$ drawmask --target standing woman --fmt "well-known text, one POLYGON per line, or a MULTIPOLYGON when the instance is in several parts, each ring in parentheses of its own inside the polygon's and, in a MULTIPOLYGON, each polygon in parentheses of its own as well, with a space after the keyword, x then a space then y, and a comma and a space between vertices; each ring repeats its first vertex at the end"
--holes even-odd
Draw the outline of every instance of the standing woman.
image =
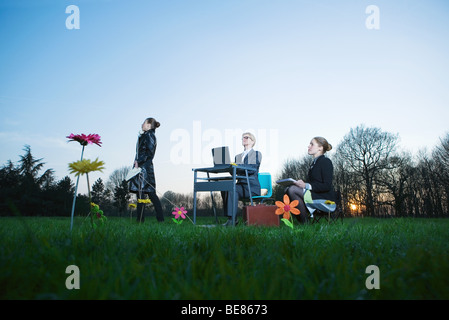
MULTIPOLYGON (((141 168, 141 173, 130 180, 129 191, 137 194, 137 199, 145 199, 145 195, 148 195, 155 208, 157 220, 160 222, 164 222, 163 212, 160 200, 156 193, 156 187, 154 171, 153 160, 155 154, 157 143, 155 131, 161 124, 153 118, 147 118, 142 125, 142 130, 138 138, 136 149, 136 154, 134 164, 134 168, 141 168)), ((144 212, 145 204, 138 201, 137 208, 137 222, 144 222, 145 214, 144 212)))
POLYGON ((311 141, 308 147, 308 154, 313 157, 313 161, 309 170, 308 175, 307 183, 301 179, 296 181, 295 183, 287 188, 285 193, 289 196, 290 200, 299 200, 298 208, 301 213, 297 218, 303 223, 307 221, 308 215, 313 213, 316 209, 333 212, 336 208, 336 195, 333 188, 333 165, 331 160, 325 156, 325 152, 332 150, 332 146, 324 137, 314 137, 311 141), (329 201, 334 202, 329 204, 329 201))

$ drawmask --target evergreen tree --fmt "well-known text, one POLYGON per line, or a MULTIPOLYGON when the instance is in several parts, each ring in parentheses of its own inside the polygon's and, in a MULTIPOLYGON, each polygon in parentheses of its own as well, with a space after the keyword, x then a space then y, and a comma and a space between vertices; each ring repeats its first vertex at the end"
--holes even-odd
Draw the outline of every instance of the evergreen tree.
POLYGON ((92 195, 92 202, 93 202, 99 205, 100 207, 103 206, 106 200, 105 191, 105 187, 101 178, 98 178, 94 183, 92 186, 91 197, 92 195))
POLYGON ((20 156, 19 165, 19 172, 21 176, 19 180, 20 192, 19 199, 20 203, 19 208, 22 215, 41 215, 45 213, 44 208, 43 194, 42 193, 44 186, 47 187, 53 182, 53 169, 48 169, 40 176, 40 172, 43 168, 44 164, 41 159, 35 159, 32 155, 30 146, 26 145, 24 149, 26 155, 20 156))
POLYGON ((114 205, 118 210, 120 215, 125 212, 127 211, 128 201, 129 203, 130 195, 128 189, 128 184, 126 180, 122 180, 121 184, 115 187, 114 192, 114 205))
POLYGON ((19 184, 21 179, 20 170, 9 160, 7 164, 0 169, 0 215, 12 215, 12 206, 17 207, 19 204, 20 188, 19 184))

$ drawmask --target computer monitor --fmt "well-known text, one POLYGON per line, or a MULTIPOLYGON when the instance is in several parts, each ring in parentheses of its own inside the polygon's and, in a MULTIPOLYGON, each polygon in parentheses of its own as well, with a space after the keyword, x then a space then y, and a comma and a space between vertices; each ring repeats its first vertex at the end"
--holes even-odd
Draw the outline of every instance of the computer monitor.
POLYGON ((230 164, 231 162, 230 154, 228 146, 224 146, 222 147, 213 148, 212 150, 213 162, 215 167, 218 166, 225 166, 230 164))

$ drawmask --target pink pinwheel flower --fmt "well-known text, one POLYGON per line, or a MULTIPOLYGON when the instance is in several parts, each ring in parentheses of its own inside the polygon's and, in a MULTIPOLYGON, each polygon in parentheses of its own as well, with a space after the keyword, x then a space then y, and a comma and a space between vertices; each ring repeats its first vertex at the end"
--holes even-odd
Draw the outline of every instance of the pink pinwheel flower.
POLYGON ((176 206, 175 211, 172 212, 173 215, 175 215, 175 219, 178 219, 181 215, 182 219, 185 219, 186 217, 185 215, 187 212, 184 207, 178 208, 176 206))
POLYGON ((83 134, 75 135, 73 133, 66 137, 72 141, 76 141, 80 143, 81 145, 85 146, 89 144, 96 144, 101 147, 101 140, 100 142, 101 137, 97 134, 91 134, 87 135, 83 134))

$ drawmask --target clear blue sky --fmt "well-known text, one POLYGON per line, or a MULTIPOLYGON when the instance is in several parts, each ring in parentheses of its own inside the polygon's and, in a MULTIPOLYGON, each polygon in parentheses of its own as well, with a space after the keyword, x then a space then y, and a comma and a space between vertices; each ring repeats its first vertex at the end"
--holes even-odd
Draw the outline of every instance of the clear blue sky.
POLYGON ((86 147, 85 158, 105 160, 106 171, 91 175, 91 182, 101 177, 105 182, 114 169, 132 165, 138 131, 145 117, 155 117, 162 125, 157 131, 158 147, 155 162, 158 191, 192 192, 193 168, 211 165, 210 147, 228 144, 233 154, 241 152, 240 133, 251 130, 258 140, 255 147, 263 153, 262 170, 277 174, 286 158, 304 156, 312 136, 324 136, 336 147, 350 130, 361 124, 400 134, 400 147, 415 153, 426 146, 431 149, 449 130, 449 5, 448 1, 400 0, 307 1, 295 0, 184 0, 159 1, 87 0, 70 1, 50 0, 0 0, 0 165, 10 160, 17 162, 25 144, 30 145, 34 156, 43 159, 47 168, 53 168, 58 180, 69 174, 67 164, 80 158, 81 146, 75 142, 67 143, 67 134, 96 133, 102 137, 103 147, 93 145, 86 147), (79 9, 80 29, 68 29, 66 7, 75 4, 79 9), (371 4, 379 9, 379 29, 367 29, 366 22, 372 15, 365 10, 371 4))

